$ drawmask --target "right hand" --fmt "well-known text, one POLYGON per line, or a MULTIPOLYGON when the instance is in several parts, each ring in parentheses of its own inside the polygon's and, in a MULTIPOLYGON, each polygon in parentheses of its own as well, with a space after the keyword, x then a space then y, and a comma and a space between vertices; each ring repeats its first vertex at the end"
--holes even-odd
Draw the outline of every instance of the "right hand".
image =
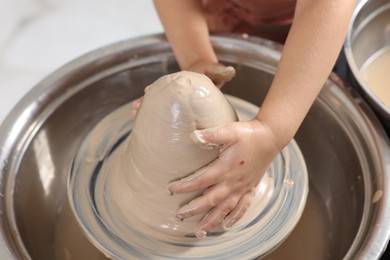
POLYGON ((274 158, 281 148, 271 128, 257 118, 250 121, 234 122, 219 127, 197 130, 193 134, 193 142, 204 149, 219 149, 219 157, 208 165, 202 168, 193 174, 182 179, 169 183, 167 189, 172 195, 204 190, 201 195, 178 209, 174 213, 175 218, 179 221, 198 215, 205 214, 204 218, 199 222, 194 231, 197 238, 203 238, 216 226, 221 225, 226 229, 230 229, 246 212, 251 202, 258 184, 274 158))
MULTIPOLYGON (((221 88, 224 84, 232 79, 236 75, 235 69, 231 66, 224 66, 223 64, 204 61, 200 61, 192 66, 189 71, 197 72, 205 75, 211 79, 215 86, 221 88)), ((135 118, 139 108, 142 102, 143 97, 142 97, 132 102, 131 108, 131 118, 135 118)))

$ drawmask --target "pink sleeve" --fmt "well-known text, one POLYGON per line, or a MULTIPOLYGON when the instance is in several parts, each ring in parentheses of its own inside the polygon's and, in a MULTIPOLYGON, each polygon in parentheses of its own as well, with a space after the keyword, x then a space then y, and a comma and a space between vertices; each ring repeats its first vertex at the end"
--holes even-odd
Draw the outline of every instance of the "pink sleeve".
POLYGON ((294 15, 296 0, 203 0, 204 11, 210 30, 220 32, 236 32, 252 34, 281 41, 286 37, 294 15))

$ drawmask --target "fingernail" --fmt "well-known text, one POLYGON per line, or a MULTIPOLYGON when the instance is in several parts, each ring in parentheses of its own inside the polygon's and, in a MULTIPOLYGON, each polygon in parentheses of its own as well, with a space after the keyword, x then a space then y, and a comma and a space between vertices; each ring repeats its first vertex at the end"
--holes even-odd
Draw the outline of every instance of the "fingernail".
POLYGON ((224 66, 224 65, 220 65, 216 67, 215 66, 214 73, 218 73, 220 74, 225 72, 227 68, 227 67, 224 66))
POLYGON ((169 195, 173 195, 173 193, 168 187, 165 189, 168 194, 169 195))
MULTIPOLYGON (((190 137, 193 141, 195 143, 199 143, 201 148, 210 150, 215 149, 220 147, 220 145, 214 143, 208 142, 205 139, 203 134, 200 130, 196 130, 192 133, 190 137)), ((210 130, 208 131, 212 131, 214 130, 210 130)))
POLYGON ((226 67, 226 70, 225 71, 231 72, 235 72, 235 71, 234 67, 230 66, 226 67))
POLYGON ((197 231, 195 234, 195 235, 198 239, 202 239, 206 237, 207 236, 207 232, 203 231, 205 230, 199 230, 201 231, 197 231))
POLYGON ((179 213, 176 213, 175 212, 174 217, 177 222, 183 222, 184 218, 183 215, 179 213))
POLYGON ((231 66, 226 67, 224 66, 220 66, 222 67, 219 67, 215 70, 215 74, 216 73, 220 74, 226 77, 227 76, 234 75, 235 73, 235 69, 231 66))
POLYGON ((226 230, 230 230, 232 227, 234 223, 232 220, 233 219, 227 218, 223 221, 223 228, 226 230))
POLYGON ((197 130, 195 130, 191 136, 194 140, 195 141, 197 141, 202 144, 206 144, 206 142, 203 135, 201 131, 197 130))

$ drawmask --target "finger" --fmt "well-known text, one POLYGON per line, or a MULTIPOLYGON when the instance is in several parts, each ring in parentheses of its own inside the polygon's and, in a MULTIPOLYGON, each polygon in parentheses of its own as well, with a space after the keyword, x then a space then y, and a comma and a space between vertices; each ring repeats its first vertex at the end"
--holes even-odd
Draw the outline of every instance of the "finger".
POLYGON ((208 149, 218 148, 222 145, 235 142, 237 138, 236 127, 234 123, 233 124, 229 124, 222 126, 213 128, 209 128, 201 130, 196 130, 191 134, 191 138, 194 142, 196 144, 203 148, 208 149))
POLYGON ((139 98, 133 101, 131 105, 131 108, 134 109, 138 109, 142 102, 143 97, 142 97, 140 98, 139 98))
POLYGON ((219 182, 221 178, 221 173, 228 171, 225 164, 218 159, 213 162, 207 166, 203 167, 194 173, 189 176, 179 180, 169 183, 167 187, 167 191, 171 194, 177 194, 197 191, 199 190, 203 190, 212 186, 219 182))
POLYGON ((147 85, 149 86, 145 87, 144 92, 145 93, 150 89, 151 85, 147 85))
POLYGON ((224 65, 220 65, 208 70, 206 70, 205 75, 209 77, 218 88, 219 86, 219 88, 223 86, 223 84, 229 81, 234 77, 236 73, 234 68, 231 66, 225 67, 224 65))
POLYGON ((254 189, 243 196, 241 198, 238 202, 234 209, 229 213, 223 221, 222 226, 225 230, 229 230, 236 223, 242 218, 248 209, 253 199, 255 188, 254 189))
POLYGON ((135 100, 131 103, 131 110, 130 114, 132 118, 136 118, 135 117, 142 102, 143 97, 140 98, 135 100))
POLYGON ((211 210, 201 221, 197 226, 195 230, 195 234, 197 238, 204 238, 207 234, 209 232, 215 227, 221 224, 224 219, 236 206, 239 200, 239 196, 229 196, 224 200, 216 207, 211 210))
POLYGON ((220 207, 220 203, 228 197, 230 193, 228 188, 222 185, 218 185, 211 188, 201 196, 193 200, 189 203, 178 209, 174 214, 175 220, 181 221, 185 219, 190 217, 207 213, 211 209, 215 207, 220 207))
POLYGON ((134 119, 136 117, 138 110, 134 109, 132 109, 130 113, 131 118, 134 119))

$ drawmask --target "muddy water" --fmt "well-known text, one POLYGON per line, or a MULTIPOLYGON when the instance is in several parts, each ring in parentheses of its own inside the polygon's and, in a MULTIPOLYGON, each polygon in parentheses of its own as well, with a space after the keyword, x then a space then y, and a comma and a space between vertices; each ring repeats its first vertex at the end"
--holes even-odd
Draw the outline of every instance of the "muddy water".
POLYGON ((81 260, 85 259, 92 260, 101 260, 108 259, 90 243, 88 239, 84 235, 74 216, 69 204, 67 200, 58 217, 57 223, 55 231, 55 239, 54 243, 55 253, 55 260, 81 260))
POLYGON ((361 70, 363 74, 363 77, 367 84, 367 85, 379 99, 389 107, 390 107, 390 49, 390 45, 380 50, 375 54, 362 66, 361 70))
MULTIPOLYGON (((320 198, 313 185, 310 185, 310 189, 305 209, 301 219, 297 226, 287 239, 283 243, 279 248, 263 259, 270 260, 282 260, 287 259, 291 260, 300 259, 315 259, 319 260, 324 259, 330 259, 331 256, 327 256, 327 252, 330 252, 330 246, 328 230, 328 221, 324 203, 320 198)), ((76 260, 80 259, 99 260, 108 259, 91 244, 83 234, 74 217, 68 203, 65 204, 58 218, 55 234, 55 246, 56 260, 76 260)))
POLYGON ((263 258, 267 260, 293 260, 314 259, 318 260, 333 259, 331 254, 331 237, 329 225, 329 221, 327 217, 326 209, 324 203, 320 198, 317 192, 311 184, 305 208, 302 217, 293 231, 283 243, 275 251, 263 258))

